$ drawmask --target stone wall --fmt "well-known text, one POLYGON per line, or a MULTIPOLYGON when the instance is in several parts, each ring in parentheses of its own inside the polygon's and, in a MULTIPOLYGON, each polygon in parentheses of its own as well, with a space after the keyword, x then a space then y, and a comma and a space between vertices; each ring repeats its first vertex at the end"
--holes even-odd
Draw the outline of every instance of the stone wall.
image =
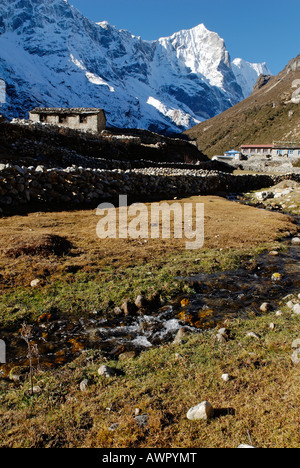
POLYGON ((47 125, 25 121, 15 120, 11 123, 2 122, 0 134, 0 162, 14 162, 14 164, 22 164, 26 166, 41 164, 49 168, 54 167, 61 167, 65 168, 73 164, 88 167, 103 167, 106 162, 109 167, 110 161, 119 161, 119 164, 129 163, 133 167, 142 160, 157 163, 165 162, 172 163, 189 163, 206 162, 210 160, 200 152, 196 146, 189 141, 166 137, 146 131, 128 130, 122 129, 106 130, 100 134, 84 132, 62 127, 47 125))
POLYGON ((273 176, 265 175, 258 176, 252 175, 240 175, 236 176, 226 173, 198 170, 162 168, 137 169, 128 171, 92 169, 73 166, 65 169, 17 166, 0 164, 0 205, 1 213, 5 215, 38 209, 55 209, 60 208, 64 210, 76 207, 87 206, 93 207, 100 203, 109 199, 117 199, 119 195, 128 195, 130 200, 170 199, 176 197, 182 197, 190 195, 201 195, 222 193, 239 193, 269 187, 279 182, 284 178, 291 178, 300 182, 300 175, 273 176))
POLYGON ((274 157, 267 159, 264 155, 263 157, 257 156, 253 156, 247 160, 239 161, 232 161, 228 163, 235 168, 239 168, 246 171, 251 171, 261 173, 269 173, 284 174, 292 172, 300 174, 300 169, 293 166, 295 162, 299 161, 299 157, 274 157))

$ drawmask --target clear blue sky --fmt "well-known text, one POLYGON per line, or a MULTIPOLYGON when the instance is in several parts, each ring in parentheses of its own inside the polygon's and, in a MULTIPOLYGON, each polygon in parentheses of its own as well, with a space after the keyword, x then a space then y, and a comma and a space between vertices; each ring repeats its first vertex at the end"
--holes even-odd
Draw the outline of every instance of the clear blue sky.
POLYGON ((261 62, 266 61, 272 73, 276 74, 283 69, 289 60, 300 54, 300 0, 294 0, 171 0, 69 0, 70 4, 74 6, 90 19, 94 21, 106 21, 120 29, 126 29, 145 40, 153 40, 164 36, 168 36, 182 29, 189 29, 203 22, 208 29, 218 33, 224 40, 232 58, 240 57, 251 62, 261 62))

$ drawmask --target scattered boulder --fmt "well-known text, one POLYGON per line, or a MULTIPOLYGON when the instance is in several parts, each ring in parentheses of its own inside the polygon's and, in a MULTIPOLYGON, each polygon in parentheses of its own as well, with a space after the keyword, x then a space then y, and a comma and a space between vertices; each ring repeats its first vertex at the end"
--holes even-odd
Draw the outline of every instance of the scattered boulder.
POLYGON ((32 288, 34 288, 38 286, 41 282, 41 280, 37 278, 37 279, 32 280, 30 284, 32 288))
POLYGON ((86 392, 88 387, 88 381, 89 380, 85 379, 80 383, 80 391, 82 392, 86 392))
POLYGON ((296 364, 300 364, 300 348, 299 348, 292 354, 292 358, 291 358, 293 363, 296 364))
POLYGON ((282 275, 279 273, 277 272, 273 274, 272 277, 272 281, 277 282, 281 281, 282 279, 282 275))
POLYGON ((270 251, 269 254, 271 256, 279 256, 279 252, 274 250, 275 251, 270 251))
POLYGON ((233 379, 232 378, 230 375, 231 374, 225 373, 224 373, 221 378, 223 378, 221 379, 225 382, 228 382, 233 379))
POLYGON ((187 333, 187 328, 185 327, 181 327, 178 331, 173 341, 174 344, 178 344, 182 343, 183 340, 187 333))
POLYGON ((106 365, 102 365, 98 370, 99 377, 100 376, 104 376, 108 378, 114 377, 121 374, 122 373, 118 370, 107 366, 106 365))
POLYGON ((298 303, 293 306, 293 311, 296 315, 300 315, 300 303, 298 303))
POLYGON ((192 408, 191 407, 187 414, 187 418, 190 420, 208 420, 214 417, 214 409, 210 403, 206 401, 205 401, 192 408))
POLYGON ((271 310, 272 308, 271 304, 266 302, 264 303, 260 306, 260 312, 261 310, 264 314, 265 313, 271 310))
POLYGON ((230 335, 230 331, 225 328, 220 328, 215 336, 215 339, 220 343, 226 343, 229 339, 230 335))
POLYGON ((125 316, 131 315, 135 315, 138 309, 136 305, 130 301, 129 300, 125 300, 121 306, 120 308, 123 312, 125 316))
POLYGON ((292 342, 292 349, 296 349, 300 348, 300 338, 297 339, 292 342))
POLYGON ((138 425, 142 428, 147 427, 149 423, 149 416, 148 414, 144 414, 142 415, 138 415, 134 417, 134 419, 138 425))
POLYGON ((248 333, 247 333, 246 337, 251 338, 253 338, 257 340, 260 340, 260 336, 259 335, 254 333, 255 332, 250 332, 248 333))
POLYGON ((34 394, 39 395, 42 393, 42 388, 39 386, 33 386, 30 390, 30 394, 34 394))
POLYGON ((135 301, 135 306, 139 309, 146 308, 147 304, 147 301, 145 297, 141 295, 137 296, 137 297, 135 301))

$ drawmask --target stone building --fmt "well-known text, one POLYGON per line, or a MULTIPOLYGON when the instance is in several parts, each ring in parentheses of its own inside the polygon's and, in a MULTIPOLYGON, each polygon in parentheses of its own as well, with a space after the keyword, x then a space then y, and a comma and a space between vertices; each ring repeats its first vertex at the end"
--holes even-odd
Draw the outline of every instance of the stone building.
POLYGON ((104 110, 97 108, 34 108, 29 114, 29 119, 34 122, 44 123, 54 125, 65 127, 77 130, 96 132, 100 132, 106 128, 106 118, 104 110))
POLYGON ((259 156, 272 157, 274 158, 282 156, 292 158, 300 158, 300 143, 294 142, 273 142, 273 144, 259 145, 241 145, 241 153, 245 156, 249 157, 254 156, 259 156))
POLYGON ((244 156, 264 156, 271 155, 272 153, 273 148, 273 144, 253 145, 244 145, 240 146, 241 152, 244 156))

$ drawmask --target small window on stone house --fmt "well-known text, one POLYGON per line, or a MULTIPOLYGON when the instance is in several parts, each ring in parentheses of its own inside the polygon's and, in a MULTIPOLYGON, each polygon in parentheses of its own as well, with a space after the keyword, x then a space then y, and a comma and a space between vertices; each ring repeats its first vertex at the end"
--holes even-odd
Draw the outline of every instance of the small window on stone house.
POLYGON ((60 124, 65 123, 66 123, 67 119, 67 117, 63 115, 59 115, 59 123, 62 123, 60 124))
POLYGON ((41 123, 42 122, 43 123, 47 121, 47 116, 43 114, 41 114, 39 119, 41 123))
POLYGON ((85 115, 79 115, 79 123, 84 124, 82 123, 87 123, 87 116, 85 115))

